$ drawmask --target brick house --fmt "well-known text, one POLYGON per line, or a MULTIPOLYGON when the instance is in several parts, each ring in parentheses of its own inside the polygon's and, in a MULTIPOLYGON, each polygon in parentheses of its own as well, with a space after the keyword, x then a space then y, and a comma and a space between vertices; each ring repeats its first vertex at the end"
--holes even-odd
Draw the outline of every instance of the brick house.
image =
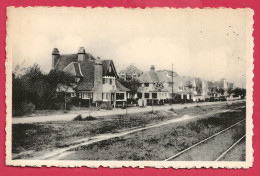
POLYGON ((52 69, 62 70, 63 71, 69 73, 75 77, 77 85, 69 90, 72 97, 77 97, 81 100, 96 104, 96 106, 103 102, 111 103, 114 107, 119 104, 125 104, 126 100, 126 92, 128 89, 126 88, 118 81, 119 77, 117 74, 114 64, 112 60, 101 60, 100 58, 96 58, 92 55, 90 53, 86 53, 84 47, 80 47, 77 54, 71 54, 61 55, 58 49, 54 47, 52 54, 52 69))

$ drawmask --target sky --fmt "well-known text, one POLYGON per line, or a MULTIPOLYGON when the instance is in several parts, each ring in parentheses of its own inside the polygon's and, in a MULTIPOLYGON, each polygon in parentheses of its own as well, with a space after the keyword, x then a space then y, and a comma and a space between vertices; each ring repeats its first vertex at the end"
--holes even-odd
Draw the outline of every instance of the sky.
POLYGON ((221 9, 217 10, 207 9, 202 10, 164 9, 157 8, 151 9, 128 9, 120 8, 116 9, 88 8, 64 8, 14 8, 8 9, 8 21, 7 25, 8 45, 11 49, 12 53, 12 67, 19 65, 26 67, 35 63, 39 64, 43 71, 47 72, 51 69, 52 51, 53 48, 58 48, 61 54, 68 54, 77 53, 79 47, 84 46, 87 52, 102 59, 112 59, 118 72, 131 64, 144 71, 148 71, 153 64, 156 70, 165 69, 171 70, 172 64, 174 65, 174 71, 183 76, 195 76, 210 80, 217 80, 223 78, 230 82, 234 82, 236 86, 245 87, 246 61, 248 58, 248 49, 246 44, 249 25, 246 10, 221 9))

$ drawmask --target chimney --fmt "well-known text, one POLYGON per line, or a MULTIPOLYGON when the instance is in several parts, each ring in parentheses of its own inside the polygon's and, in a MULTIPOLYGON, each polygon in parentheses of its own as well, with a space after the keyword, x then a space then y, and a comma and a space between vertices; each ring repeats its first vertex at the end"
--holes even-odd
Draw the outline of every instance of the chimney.
POLYGON ((52 52, 52 69, 55 69, 56 64, 60 56, 59 51, 57 48, 54 48, 52 52))
POLYGON ((155 69, 154 65, 151 65, 150 71, 153 72, 155 71, 155 69))
POLYGON ((86 55, 85 48, 84 47, 80 47, 78 51, 78 61, 83 61, 86 55))
POLYGON ((96 102, 97 103, 102 101, 103 83, 103 67, 102 60, 95 60, 94 77, 94 89, 93 98, 93 102, 96 102))

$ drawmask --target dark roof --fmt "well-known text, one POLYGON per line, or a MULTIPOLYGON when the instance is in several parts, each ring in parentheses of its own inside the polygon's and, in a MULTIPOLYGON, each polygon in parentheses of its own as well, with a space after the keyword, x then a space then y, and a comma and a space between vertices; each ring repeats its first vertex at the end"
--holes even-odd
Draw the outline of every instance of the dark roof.
POLYGON ((68 66, 69 67, 73 67, 70 69, 75 70, 75 72, 76 76, 80 76, 83 75, 83 78, 79 83, 76 89, 79 90, 92 90, 94 85, 94 70, 95 64, 93 61, 89 60, 78 61, 78 54, 68 54, 66 55, 60 55, 59 59, 55 67, 56 69, 61 70, 68 66), (76 64, 71 64, 71 63, 75 63, 76 64))
POLYGON ((111 62, 111 60, 102 60, 103 68, 103 74, 107 73, 107 72, 109 68, 109 66, 111 62))
POLYGON ((59 70, 63 70, 66 66, 72 62, 77 62, 78 56, 78 54, 68 54, 66 55, 60 55, 60 56, 57 63, 56 62, 55 68, 59 70))
POLYGON ((82 73, 84 77, 83 78, 79 83, 77 89, 78 90, 93 90, 94 84, 94 74, 95 66, 95 62, 87 60, 83 61, 79 61, 82 73))
POLYGON ((74 62, 74 67, 76 75, 74 76, 83 77, 83 75, 81 69, 80 63, 74 62))
POLYGON ((79 77, 83 77, 83 75, 80 69, 80 63, 74 62, 72 62, 66 66, 63 70, 64 71, 72 75, 73 76, 79 77))
MULTIPOLYGON (((82 61, 78 60, 78 54, 74 54, 60 55, 60 56, 57 63, 54 69, 63 70, 67 72, 68 72, 74 76, 81 77, 82 77, 76 88, 76 90, 81 91, 89 91, 93 90, 94 86, 94 81, 95 61, 96 59, 91 54, 87 53, 84 58, 87 58, 82 61)), ((108 70, 110 65, 111 65, 115 72, 116 78, 118 78, 114 65, 112 60, 101 60, 103 65, 103 74, 106 74, 108 70)), ((123 91, 129 91, 129 89, 125 88, 122 84, 117 81, 116 80, 116 85, 118 90, 123 91)))
POLYGON ((114 73, 116 73, 112 76, 115 76, 117 79, 118 77, 113 61, 114 60, 102 60, 103 68, 103 74, 104 76, 108 74, 109 76, 108 72, 110 64, 113 70, 114 68, 114 73))
POLYGON ((117 80, 116 79, 116 84, 117 90, 122 91, 131 91, 129 89, 125 87, 117 80))

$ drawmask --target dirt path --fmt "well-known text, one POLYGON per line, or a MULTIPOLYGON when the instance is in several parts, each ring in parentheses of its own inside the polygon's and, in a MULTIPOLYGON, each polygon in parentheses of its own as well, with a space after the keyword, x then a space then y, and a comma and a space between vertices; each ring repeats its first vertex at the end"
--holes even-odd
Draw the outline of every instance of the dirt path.
MULTIPOLYGON (((196 118, 200 117, 202 116, 192 116, 184 115, 183 117, 177 118, 153 125, 145 127, 135 129, 117 133, 111 133, 95 136, 96 137, 82 139, 77 141, 73 144, 68 147, 60 149, 55 150, 50 152, 45 151, 46 154, 43 155, 39 157, 28 158, 28 159, 43 160, 56 160, 61 159, 65 157, 69 154, 71 154, 71 150, 79 147, 88 145, 102 141, 118 137, 120 137, 133 133, 140 131, 158 127, 165 125, 171 124, 173 123, 180 122, 196 118)), ((227 112, 231 111, 233 110, 223 110, 215 112, 202 115, 204 116, 208 116, 209 115, 227 112)))
MULTIPOLYGON (((42 116, 32 117, 16 117, 12 118, 12 124, 27 124, 43 122, 58 121, 70 121, 74 119, 78 114, 80 114, 84 117, 88 116, 90 112, 84 111, 82 112, 80 111, 76 113, 63 114, 55 115, 42 116)), ((126 109, 114 109, 112 110, 105 110, 95 111, 91 112, 91 116, 96 117, 124 114, 126 113, 126 109)), ((231 102, 227 102, 225 101, 223 102, 214 102, 198 103, 200 104, 195 103, 191 104, 174 104, 173 107, 175 109, 182 109, 185 107, 194 107, 198 105, 200 106, 204 106, 220 104, 226 104, 231 102)), ((144 108, 136 107, 128 108, 127 110, 129 114, 133 113, 148 112, 152 110, 152 106, 148 106, 144 108)), ((163 110, 168 110, 172 107, 169 105, 166 105, 162 106, 154 106, 153 109, 154 111, 163 110)), ((237 101, 232 101, 235 103, 240 102, 245 100, 239 100, 237 101)))

